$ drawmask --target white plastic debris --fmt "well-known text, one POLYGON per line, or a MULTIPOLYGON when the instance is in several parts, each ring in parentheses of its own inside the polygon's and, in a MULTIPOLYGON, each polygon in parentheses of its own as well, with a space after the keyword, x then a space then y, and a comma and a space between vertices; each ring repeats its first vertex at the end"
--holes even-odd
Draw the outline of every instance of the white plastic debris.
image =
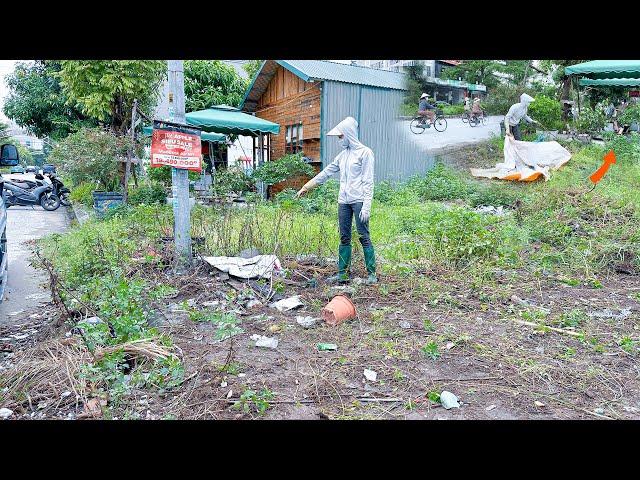
POLYGON ((490 411, 496 408, 496 405, 493 404, 489 406, 484 410, 489 411, 490 411))
POLYGON ((598 414, 599 415, 604 415, 604 413, 605 413, 603 408, 596 408, 595 410, 594 408, 594 413, 598 414))
POLYGON ((229 390, 229 391, 226 396, 226 398, 231 398, 231 397, 233 394, 233 390, 229 390))
POLYGON ((298 295, 290 297, 277 301, 271 305, 279 311, 283 312, 291 310, 298 307, 302 306, 303 304, 298 295))
POLYGON ((13 411, 7 408, 1 408, 0 411, 0 419, 6 419, 13 415, 13 411))
POLYGON ((252 299, 246 304, 246 308, 249 309, 254 308, 252 307, 263 305, 261 304, 263 303, 256 299, 252 299))
POLYGON ((446 350, 448 350, 452 349, 455 345, 455 343, 450 341, 448 342, 447 342, 445 346, 446 350))
POLYGON ((273 255, 258 255, 250 258, 232 257, 221 256, 219 257, 203 257, 203 260, 212 266, 235 277, 249 279, 261 277, 267 279, 271 278, 273 273, 277 273, 283 269, 277 256, 273 255))
POLYGON ((275 338, 263 336, 260 336, 256 341, 255 346, 258 347, 262 347, 267 348, 274 349, 278 347, 278 340, 275 338))
POLYGON ((475 208, 475 212, 480 213, 498 215, 496 216, 501 216, 505 213, 504 212, 503 206, 499 206, 497 207, 493 206, 489 206, 481 205, 475 208))
POLYGON ((412 327, 411 326, 410 322, 406 321, 400 321, 399 324, 400 327, 404 329, 408 329, 412 327))
POLYGON ((458 408, 460 407, 459 401, 457 396, 452 393, 447 391, 443 391, 440 395, 440 401, 442 405, 445 409, 458 408))
POLYGON ((298 324, 304 328, 311 328, 317 325, 317 319, 313 317, 309 316, 296 316, 296 320, 297 324, 298 324))
POLYGON ((377 373, 374 371, 368 369, 364 369, 364 374, 365 378, 369 381, 375 382, 377 379, 377 373))
POLYGON ((220 387, 224 388, 228 386, 228 383, 226 381, 222 381, 220 385, 220 387))
POLYGON ((544 407, 545 405, 545 404, 541 402, 536 400, 534 403, 535 406, 538 407, 544 407))
POLYGON ((246 377, 246 373, 239 373, 237 376, 240 378, 242 378, 246 377))
POLYGON ((71 392, 70 391, 66 391, 61 394, 62 399, 63 398, 65 398, 71 395, 71 392))

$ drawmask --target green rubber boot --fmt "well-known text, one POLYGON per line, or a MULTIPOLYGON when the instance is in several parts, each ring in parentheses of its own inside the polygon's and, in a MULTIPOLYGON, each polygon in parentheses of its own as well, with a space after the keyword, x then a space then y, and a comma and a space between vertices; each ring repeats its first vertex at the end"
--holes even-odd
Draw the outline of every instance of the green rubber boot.
POLYGON ((363 248, 365 264, 368 274, 368 276, 365 283, 369 285, 378 283, 378 280, 376 274, 376 269, 375 252, 373 246, 363 248))
POLYGON ((352 252, 352 245, 339 245, 338 273, 328 278, 326 282, 335 283, 345 283, 349 281, 348 272, 351 260, 352 252))

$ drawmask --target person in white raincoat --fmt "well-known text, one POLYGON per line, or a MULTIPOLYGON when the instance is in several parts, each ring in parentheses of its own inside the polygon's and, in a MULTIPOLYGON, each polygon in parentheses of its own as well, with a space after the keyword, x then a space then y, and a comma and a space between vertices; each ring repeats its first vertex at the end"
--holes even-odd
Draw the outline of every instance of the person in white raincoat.
POLYGON ((340 172, 339 213, 340 241, 338 263, 338 273, 327 280, 342 283, 349 281, 349 269, 352 252, 351 240, 352 222, 354 217, 360 241, 362 245, 365 259, 365 265, 368 273, 367 284, 377 283, 374 247, 371 242, 369 231, 369 221, 374 185, 374 156, 373 151, 358 140, 358 123, 353 117, 347 117, 328 133, 329 136, 337 136, 343 149, 328 166, 303 186, 297 194, 298 198, 310 190, 325 182, 335 173, 340 172))
POLYGON ((532 103, 535 99, 524 92, 520 97, 520 102, 511 106, 508 112, 505 116, 505 122, 506 135, 516 139, 517 140, 521 140, 521 134, 519 124, 522 119, 530 123, 535 123, 539 124, 539 122, 530 118, 527 114, 529 104, 532 103))

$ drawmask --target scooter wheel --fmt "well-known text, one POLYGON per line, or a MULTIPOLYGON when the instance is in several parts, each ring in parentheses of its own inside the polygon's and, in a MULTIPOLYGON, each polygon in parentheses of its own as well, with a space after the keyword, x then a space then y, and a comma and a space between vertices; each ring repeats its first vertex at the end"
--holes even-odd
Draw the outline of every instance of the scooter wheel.
POLYGON ((41 196, 40 201, 42 208, 48 211, 52 211, 57 210, 60 206, 61 202, 59 197, 55 195, 51 194, 49 195, 45 194, 41 196))
POLYGON ((69 193, 65 192, 66 193, 61 193, 59 199, 60 197, 60 203, 64 206, 71 206, 72 203, 69 197, 69 193))

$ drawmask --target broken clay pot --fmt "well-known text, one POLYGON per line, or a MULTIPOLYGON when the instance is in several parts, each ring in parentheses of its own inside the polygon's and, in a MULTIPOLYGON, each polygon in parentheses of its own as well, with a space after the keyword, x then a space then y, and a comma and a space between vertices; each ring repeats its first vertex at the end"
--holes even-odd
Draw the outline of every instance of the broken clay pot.
POLYGON ((344 321, 356 317, 356 308, 350 299, 346 295, 338 294, 322 309, 322 317, 328 325, 336 326, 344 321))

